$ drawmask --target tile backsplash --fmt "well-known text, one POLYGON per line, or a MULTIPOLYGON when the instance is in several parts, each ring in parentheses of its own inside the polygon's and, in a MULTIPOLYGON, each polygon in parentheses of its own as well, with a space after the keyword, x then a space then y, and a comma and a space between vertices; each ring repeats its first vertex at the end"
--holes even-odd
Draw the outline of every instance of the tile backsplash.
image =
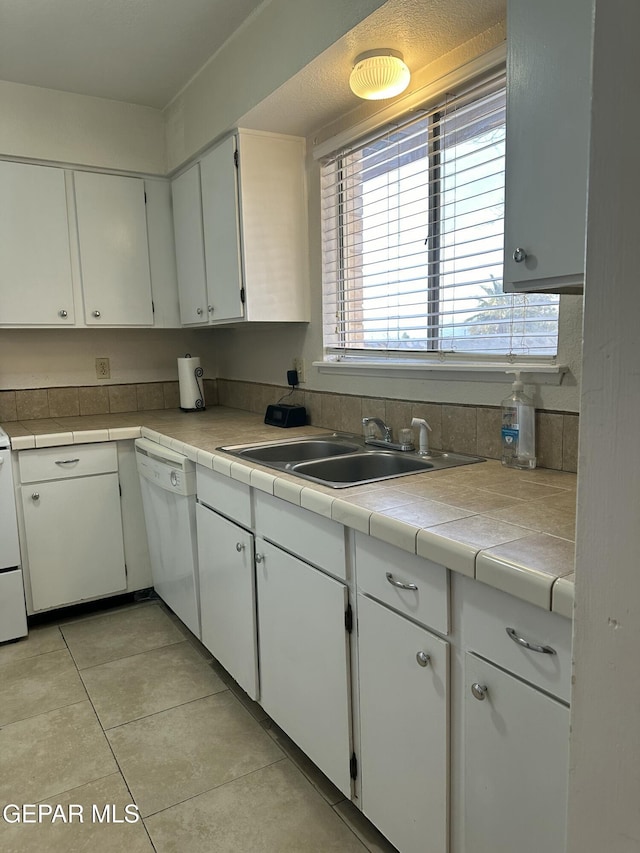
MULTIPOLYGON (((325 429, 361 434, 363 417, 380 417, 396 431, 410 425, 412 417, 425 418, 431 426, 430 443, 433 448, 496 458, 500 457, 500 427, 501 411, 499 407, 459 405, 366 397, 297 389, 286 401, 306 405, 310 425, 325 429)), ((177 408, 179 404, 179 382, 155 382, 134 384, 0 391, 0 422, 177 408)), ((577 468, 577 456, 579 416, 574 413, 536 411, 537 458, 539 467, 575 472, 577 468)), ((269 403, 275 403, 288 392, 288 387, 223 379, 204 379, 206 406, 222 405, 262 414, 269 403)))

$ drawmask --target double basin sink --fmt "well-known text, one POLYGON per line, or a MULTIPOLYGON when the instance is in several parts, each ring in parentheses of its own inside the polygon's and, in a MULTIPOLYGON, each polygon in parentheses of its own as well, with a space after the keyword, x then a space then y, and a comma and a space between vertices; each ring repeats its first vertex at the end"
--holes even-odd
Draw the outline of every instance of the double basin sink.
POLYGON ((247 445, 229 445, 218 448, 235 456, 304 478, 332 488, 344 488, 412 474, 454 467, 484 461, 481 457, 433 451, 426 457, 411 451, 399 451, 367 445, 363 439, 351 435, 333 434, 247 445))

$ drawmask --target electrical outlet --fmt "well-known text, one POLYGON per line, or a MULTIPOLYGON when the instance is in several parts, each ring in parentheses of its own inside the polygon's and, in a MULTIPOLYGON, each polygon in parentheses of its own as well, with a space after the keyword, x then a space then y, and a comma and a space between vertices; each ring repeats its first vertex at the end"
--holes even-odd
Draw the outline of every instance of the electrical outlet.
POLYGON ((99 379, 110 379, 110 358, 96 358, 95 363, 96 377, 99 379))
POLYGON ((293 367, 297 372, 298 376, 298 380, 301 384, 305 382, 305 360, 301 357, 297 357, 293 359, 293 367))

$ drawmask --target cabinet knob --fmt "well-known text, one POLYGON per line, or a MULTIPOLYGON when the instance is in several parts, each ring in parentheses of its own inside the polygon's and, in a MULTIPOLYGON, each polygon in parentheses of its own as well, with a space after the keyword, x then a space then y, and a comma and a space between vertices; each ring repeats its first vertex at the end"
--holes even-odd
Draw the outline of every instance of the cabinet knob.
POLYGON ((260 563, 262 563, 264 559, 263 555, 256 553, 255 558, 255 562, 259 564, 260 563))
POLYGON ((214 306, 212 305, 208 305, 208 311, 209 313, 213 313, 214 311, 214 306))
POLYGON ((245 545, 243 543, 239 542, 237 542, 236 545, 236 551, 240 553, 241 552, 245 549, 245 545))
POLYGON ((513 253, 513 260, 517 263, 521 263, 525 261, 527 257, 527 252, 522 247, 517 247, 513 253))
POLYGON ((481 685, 478 683, 472 683, 471 690, 473 697, 482 702, 486 697, 488 689, 486 685, 481 685))
POLYGON ((40 499, 40 496, 38 492, 33 492, 31 498, 32 496, 32 500, 37 501, 40 499))
POLYGON ((417 663, 422 667, 427 667, 430 661, 430 655, 425 652, 421 650, 417 652, 416 657, 417 663))
POLYGON ((67 318, 68 314, 68 313, 65 309, 61 309, 58 313, 59 317, 64 318, 62 319, 67 318))
POLYGON ((198 308, 196 311, 197 315, 201 316, 203 314, 203 310, 202 308, 198 308))
POLYGON ((99 318, 101 316, 101 312, 98 310, 94 310, 92 313, 92 314, 95 318, 99 318))

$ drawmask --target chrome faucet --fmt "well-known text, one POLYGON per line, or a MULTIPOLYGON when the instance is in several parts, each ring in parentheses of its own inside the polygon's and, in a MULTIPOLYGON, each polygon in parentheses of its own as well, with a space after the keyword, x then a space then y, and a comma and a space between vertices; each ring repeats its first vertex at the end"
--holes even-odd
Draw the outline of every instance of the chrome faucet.
POLYGON ((383 420, 377 417, 363 417, 362 424, 365 429, 370 424, 374 424, 378 429, 381 437, 379 438, 365 436, 365 444, 377 446, 395 450, 408 451, 414 450, 414 443, 409 443, 393 442, 393 437, 392 428, 387 425, 383 420))
POLYGON ((377 426, 385 443, 392 443, 392 428, 386 425, 382 419, 377 417, 364 417, 362 420, 362 424, 365 428, 370 424, 377 426))

